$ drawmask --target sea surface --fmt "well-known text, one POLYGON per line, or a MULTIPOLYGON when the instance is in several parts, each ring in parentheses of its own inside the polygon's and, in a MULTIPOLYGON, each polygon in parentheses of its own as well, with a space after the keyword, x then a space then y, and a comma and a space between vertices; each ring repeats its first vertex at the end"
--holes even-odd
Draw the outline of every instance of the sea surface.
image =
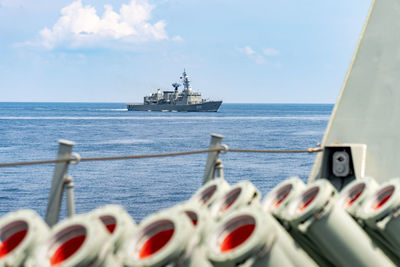
MULTIPOLYGON (((216 133, 224 136, 223 143, 231 148, 244 149, 304 149, 316 146, 322 139, 333 105, 325 104, 223 104, 218 113, 137 112, 127 111, 124 103, 0 103, 0 163, 53 159, 57 156, 59 138, 76 142, 73 151, 79 153, 81 157, 102 157, 151 154, 207 149, 210 141, 210 133, 216 133)), ((69 174, 74 177, 76 213, 84 213, 106 204, 118 204, 123 206, 138 223, 147 215, 189 199, 201 185, 207 154, 176 157, 98 162, 83 162, 69 167, 69 174)), ((239 153, 229 152, 220 156, 223 161, 225 177, 230 184, 243 180, 249 180, 256 185, 263 196, 278 183, 290 176, 298 176, 306 180, 314 163, 315 154, 273 154, 239 153)), ((8 212, 24 208, 33 209, 43 216, 45 215, 54 165, 44 165, 0 168, 0 216, 8 212)), ((61 216, 65 217, 65 206, 61 216)))

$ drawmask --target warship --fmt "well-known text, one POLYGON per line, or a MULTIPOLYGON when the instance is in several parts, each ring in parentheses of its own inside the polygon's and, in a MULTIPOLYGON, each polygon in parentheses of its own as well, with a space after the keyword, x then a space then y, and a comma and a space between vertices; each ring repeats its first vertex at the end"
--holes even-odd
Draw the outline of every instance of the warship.
POLYGON ((143 104, 127 104, 127 109, 130 111, 167 111, 190 112, 217 112, 219 108, 223 101, 213 101, 202 99, 201 93, 193 91, 190 82, 189 78, 185 70, 180 78, 182 82, 184 89, 180 93, 178 88, 182 85, 176 82, 172 84, 174 91, 163 91, 162 94, 159 88, 156 93, 152 93, 148 96, 145 96, 144 99, 143 104))

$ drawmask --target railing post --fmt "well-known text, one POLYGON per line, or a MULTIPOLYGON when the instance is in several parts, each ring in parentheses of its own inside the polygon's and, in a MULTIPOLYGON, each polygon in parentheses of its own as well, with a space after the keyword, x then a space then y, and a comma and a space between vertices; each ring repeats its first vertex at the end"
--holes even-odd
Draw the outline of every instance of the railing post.
MULTIPOLYGON (((59 162, 61 163, 56 163, 50 192, 46 214, 46 218, 45 220, 47 224, 51 227, 58 222, 61 205, 63 193, 64 184, 64 180, 66 176, 69 164, 69 162, 59 162)), ((59 148, 58 152, 57 159, 70 159, 71 155, 72 148, 75 143, 70 141, 64 140, 59 140, 59 148)))
POLYGON ((72 176, 69 176, 65 178, 65 185, 67 197, 67 216, 70 217, 74 216, 75 212, 74 195, 74 189, 73 191, 74 185, 72 176))
MULTIPOLYGON (((219 152, 209 152, 203 177, 203 183, 201 184, 204 184, 210 180, 212 180, 214 177, 216 162, 218 158, 219 152)), ((211 134, 211 138, 209 148, 211 149, 220 148, 222 142, 223 136, 215 134, 211 134)))
POLYGON ((222 178, 222 179, 224 178, 224 174, 223 170, 224 166, 223 167, 222 161, 221 159, 217 159, 216 161, 215 170, 215 178, 222 178))

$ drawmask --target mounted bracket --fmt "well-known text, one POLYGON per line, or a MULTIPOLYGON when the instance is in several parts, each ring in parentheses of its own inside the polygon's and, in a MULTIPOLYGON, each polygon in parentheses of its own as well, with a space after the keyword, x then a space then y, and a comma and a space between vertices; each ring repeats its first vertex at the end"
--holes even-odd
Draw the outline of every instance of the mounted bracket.
POLYGON ((332 144, 324 147, 321 165, 319 173, 317 175, 316 179, 326 178, 330 181, 338 191, 355 179, 360 178, 365 176, 365 163, 367 146, 364 144, 332 144))

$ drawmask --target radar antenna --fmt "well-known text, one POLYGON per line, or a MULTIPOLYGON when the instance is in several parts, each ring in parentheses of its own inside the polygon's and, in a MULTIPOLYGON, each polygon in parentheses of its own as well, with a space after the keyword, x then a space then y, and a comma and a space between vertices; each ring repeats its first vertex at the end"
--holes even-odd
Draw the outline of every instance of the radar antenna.
POLYGON ((172 83, 172 85, 175 89, 175 91, 178 91, 178 88, 182 85, 176 82, 174 83, 172 83))

